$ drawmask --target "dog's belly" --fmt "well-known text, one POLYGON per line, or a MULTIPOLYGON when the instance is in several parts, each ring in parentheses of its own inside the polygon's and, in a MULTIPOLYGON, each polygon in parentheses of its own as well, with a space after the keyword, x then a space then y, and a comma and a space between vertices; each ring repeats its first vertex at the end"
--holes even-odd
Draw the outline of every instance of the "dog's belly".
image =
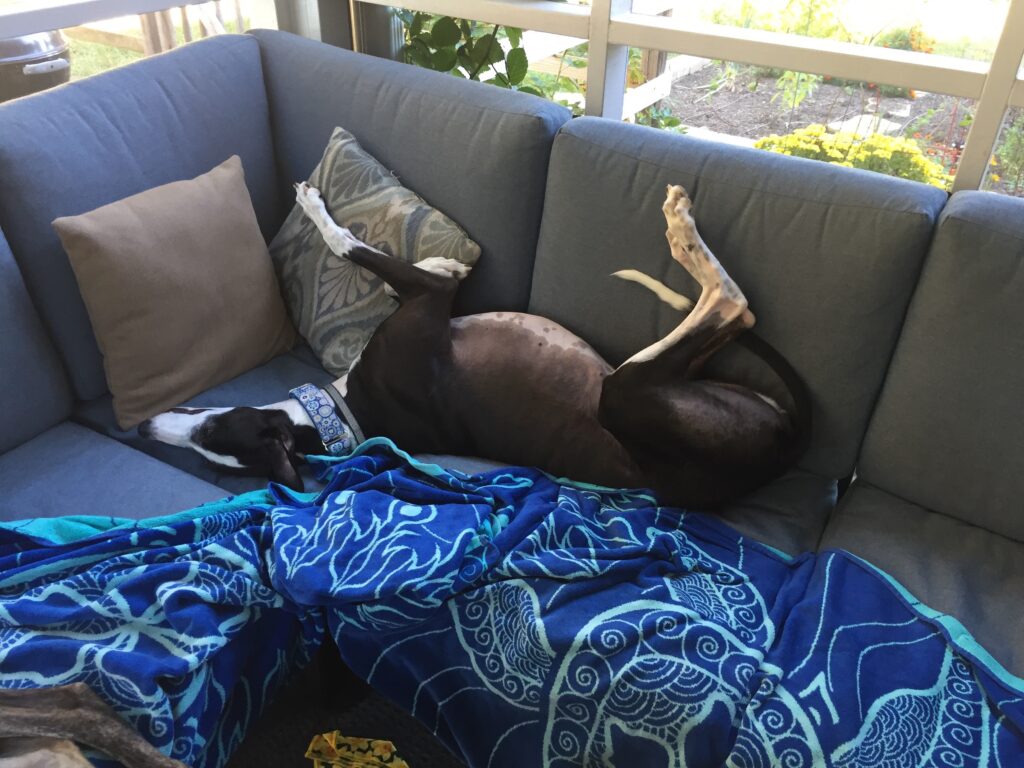
POLYGON ((597 414, 603 379, 613 370, 590 346, 559 324, 538 316, 500 311, 451 320, 453 356, 449 395, 458 410, 471 444, 468 448, 479 455, 513 464, 536 465, 555 475, 607 485, 626 486, 641 484, 639 471, 632 457, 598 421, 597 414))

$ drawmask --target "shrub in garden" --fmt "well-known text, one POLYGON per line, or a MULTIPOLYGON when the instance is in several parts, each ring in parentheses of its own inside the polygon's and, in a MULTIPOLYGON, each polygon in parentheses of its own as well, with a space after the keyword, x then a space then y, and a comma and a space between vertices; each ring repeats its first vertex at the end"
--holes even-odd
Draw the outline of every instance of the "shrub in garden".
POLYGON ((949 182, 949 176, 940 164, 928 158, 913 139, 875 133, 862 137, 846 132, 831 132, 818 123, 782 136, 773 134, 758 140, 754 147, 783 154, 823 161, 839 165, 864 169, 925 183, 945 189, 949 182))
MULTIPOLYGON (((910 27, 897 28, 882 33, 872 41, 872 45, 892 49, 917 52, 932 53, 935 46, 935 40, 925 34, 920 24, 916 24, 910 27)), ((884 96, 904 98, 915 98, 914 90, 893 86, 883 85, 878 87, 880 95, 884 96)))
POLYGON ((1019 195, 1024 187, 1024 117, 1017 113, 1011 122, 1005 128, 999 145, 995 153, 1001 176, 994 173, 990 179, 994 182, 1003 181, 1007 190, 1014 195, 1019 195))

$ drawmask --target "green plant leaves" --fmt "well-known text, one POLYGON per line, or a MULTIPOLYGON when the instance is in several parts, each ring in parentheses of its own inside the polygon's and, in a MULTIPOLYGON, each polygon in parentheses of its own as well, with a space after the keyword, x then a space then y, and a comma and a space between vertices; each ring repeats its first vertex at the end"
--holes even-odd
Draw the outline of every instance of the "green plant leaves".
POLYGON ((430 19, 430 15, 425 13, 415 13, 412 18, 411 22, 406 22, 409 27, 409 32, 411 37, 417 37, 422 31, 425 23, 430 19))
POLYGON ((529 66, 528 58, 524 49, 520 47, 515 47, 510 50, 505 58, 507 80, 513 85, 519 85, 525 79, 529 66))
POLYGON ((462 31, 454 20, 450 17, 445 16, 437 20, 433 25, 431 29, 431 34, 433 45, 440 48, 451 47, 456 45, 462 38, 462 31))
POLYGON ((424 41, 418 38, 413 38, 404 48, 406 60, 413 64, 426 68, 433 68, 431 51, 424 41))
POLYGON ((494 33, 489 33, 476 40, 470 53, 472 60, 480 66, 485 66, 495 64, 504 60, 505 54, 494 33))
POLYGON ((458 60, 456 51, 454 47, 449 47, 445 48, 440 48, 433 53, 431 59, 431 68, 437 71, 443 72, 447 72, 457 67, 458 60))
MULTIPOLYGON (((459 78, 478 80, 485 77, 487 83, 506 89, 517 90, 544 98, 551 98, 556 89, 580 91, 576 81, 563 76, 553 76, 551 86, 529 73, 529 61, 523 44, 524 32, 521 28, 484 25, 469 20, 397 9, 393 12, 404 23, 406 42, 402 49, 406 61, 417 66, 448 73, 459 78)), ((565 66, 585 66, 586 62, 578 55, 567 54, 562 55, 565 66)))

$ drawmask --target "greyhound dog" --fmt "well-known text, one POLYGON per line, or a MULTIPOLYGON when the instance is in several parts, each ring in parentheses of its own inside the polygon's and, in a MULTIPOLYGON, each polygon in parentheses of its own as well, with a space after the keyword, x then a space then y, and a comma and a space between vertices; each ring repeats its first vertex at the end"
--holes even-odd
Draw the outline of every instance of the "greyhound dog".
POLYGON ((695 304, 654 279, 631 270, 617 275, 642 283, 670 305, 686 313, 677 328, 614 368, 578 337, 548 318, 513 312, 496 312, 451 318, 454 295, 468 268, 450 259, 429 259, 414 265, 367 246, 331 219, 318 191, 307 184, 297 184, 297 200, 334 253, 378 275, 400 300, 399 308, 379 326, 350 370, 326 392, 307 384, 287 400, 256 408, 177 408, 142 423, 140 435, 195 450, 215 464, 271 479, 301 491, 297 463, 309 454, 345 453, 365 437, 386 436, 408 452, 479 456, 510 464, 536 466, 555 476, 612 487, 647 487, 667 504, 713 509, 783 474, 805 449, 811 424, 806 392, 798 376, 778 353, 746 332, 756 323, 743 293, 702 240, 691 215, 691 202, 681 186, 669 186, 663 207, 671 256, 699 283, 702 292, 695 304), (782 396, 772 397, 745 384, 700 378, 705 361, 737 336, 766 361, 780 381, 782 396))

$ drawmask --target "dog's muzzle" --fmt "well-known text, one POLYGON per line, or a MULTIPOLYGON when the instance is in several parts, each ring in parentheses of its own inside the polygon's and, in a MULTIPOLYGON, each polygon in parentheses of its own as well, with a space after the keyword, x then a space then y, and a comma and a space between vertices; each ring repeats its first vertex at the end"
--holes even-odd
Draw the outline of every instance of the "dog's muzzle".
POLYGON ((364 438, 357 422, 342 398, 308 383, 289 391, 290 396, 299 402, 307 412, 328 453, 335 456, 349 454, 364 438))

